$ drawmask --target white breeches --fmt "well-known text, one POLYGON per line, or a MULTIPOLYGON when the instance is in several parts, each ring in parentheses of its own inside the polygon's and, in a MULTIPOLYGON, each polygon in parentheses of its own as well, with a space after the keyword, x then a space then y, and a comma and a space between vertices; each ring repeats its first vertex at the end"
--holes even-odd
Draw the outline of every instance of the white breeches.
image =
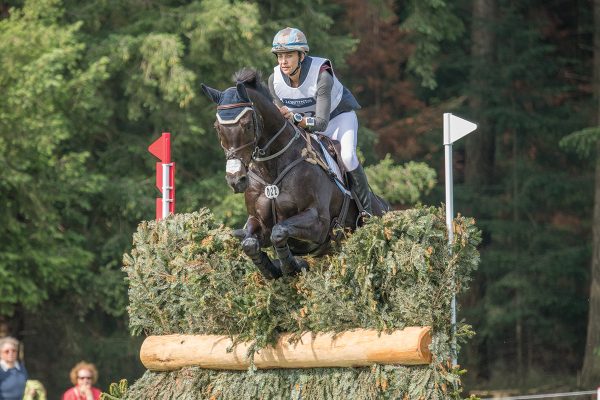
POLYGON ((355 111, 342 113, 330 120, 327 129, 323 134, 341 143, 341 154, 342 162, 347 171, 352 171, 358 167, 359 163, 356 153, 357 140, 358 122, 355 111))

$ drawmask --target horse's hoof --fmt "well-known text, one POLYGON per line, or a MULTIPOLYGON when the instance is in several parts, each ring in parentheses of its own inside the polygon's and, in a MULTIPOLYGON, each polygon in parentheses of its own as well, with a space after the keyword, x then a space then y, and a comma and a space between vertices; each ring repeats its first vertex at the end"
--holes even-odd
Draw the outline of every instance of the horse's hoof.
POLYGON ((295 257, 295 263, 296 273, 304 272, 308 271, 309 267, 309 266, 308 262, 301 258, 295 257))
POLYGON ((249 237, 249 238, 244 239, 241 244, 244 251, 249 257, 258 253, 260 249, 259 240, 253 237, 249 237))
POLYGON ((272 280, 280 278, 282 276, 281 272, 274 269, 269 269, 269 268, 262 265, 257 265, 257 267, 262 276, 267 280, 272 280))
POLYGON ((242 229, 237 229, 233 231, 232 235, 237 239, 241 241, 245 239, 248 234, 248 232, 246 229, 240 228, 242 229))
POLYGON ((294 276, 304 271, 308 271, 308 263, 301 258, 297 257, 291 257, 288 263, 281 263, 281 268, 283 275, 288 276, 294 276))

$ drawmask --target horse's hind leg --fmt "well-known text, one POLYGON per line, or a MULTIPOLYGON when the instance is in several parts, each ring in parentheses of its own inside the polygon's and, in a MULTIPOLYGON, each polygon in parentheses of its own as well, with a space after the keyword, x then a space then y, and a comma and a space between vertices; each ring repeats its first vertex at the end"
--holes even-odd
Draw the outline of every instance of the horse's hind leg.
POLYGON ((244 251, 257 267, 262 274, 267 279, 273 279, 282 277, 282 270, 272 263, 267 254, 260 249, 260 245, 258 239, 255 237, 251 236, 244 239, 241 244, 244 251))

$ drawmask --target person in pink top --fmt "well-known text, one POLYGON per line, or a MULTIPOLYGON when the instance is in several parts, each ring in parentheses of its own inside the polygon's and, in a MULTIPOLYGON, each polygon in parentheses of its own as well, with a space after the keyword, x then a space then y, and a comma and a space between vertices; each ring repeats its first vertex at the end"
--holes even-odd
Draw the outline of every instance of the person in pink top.
POLYGON ((66 391, 62 396, 62 400, 99 400, 102 391, 92 385, 96 383, 98 377, 98 373, 96 368, 93 364, 82 361, 75 365, 70 372, 70 378, 74 386, 66 391))

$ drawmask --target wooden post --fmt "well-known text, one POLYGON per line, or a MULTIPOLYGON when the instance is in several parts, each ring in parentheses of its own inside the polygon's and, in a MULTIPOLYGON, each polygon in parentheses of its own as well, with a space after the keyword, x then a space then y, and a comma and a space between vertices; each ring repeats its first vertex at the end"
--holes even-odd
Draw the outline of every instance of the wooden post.
MULTIPOLYGON (((275 346, 264 348, 254 355, 254 365, 260 369, 285 368, 348 367, 368 366, 374 364, 395 364, 412 365, 427 364, 431 362, 431 354, 429 348, 431 341, 430 327, 408 327, 388 334, 370 330, 359 329, 336 334, 328 333, 321 333, 314 335, 310 332, 303 334, 298 342, 290 344, 291 334, 282 334, 275 346)), ((203 368, 223 370, 244 370, 249 368, 251 362, 246 355, 251 343, 246 342, 238 344, 231 352, 226 352, 232 345, 232 341, 228 336, 212 335, 166 335, 164 336, 150 336, 143 342, 140 352, 141 361, 147 369, 158 371, 169 371, 188 366, 197 366, 203 368)))

